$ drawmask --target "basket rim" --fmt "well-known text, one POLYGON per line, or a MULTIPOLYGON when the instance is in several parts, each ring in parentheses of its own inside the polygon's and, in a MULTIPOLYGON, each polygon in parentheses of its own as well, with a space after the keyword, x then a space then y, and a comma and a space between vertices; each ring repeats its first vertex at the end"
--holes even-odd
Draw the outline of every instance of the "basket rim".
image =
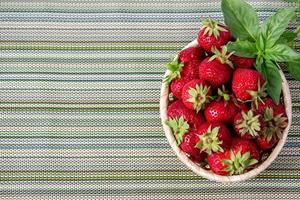
MULTIPOLYGON (((181 162, 182 162, 195 173, 207 179, 219 182, 231 182, 244 181, 253 178, 266 169, 276 159, 283 147, 286 141, 287 136, 292 122, 292 105, 290 92, 288 84, 286 79, 282 71, 279 72, 282 78, 282 89, 285 108, 288 120, 288 124, 285 130, 284 130, 282 139, 280 139, 278 143, 266 160, 259 165, 255 168, 241 175, 225 176, 218 175, 208 170, 202 168, 188 158, 188 156, 178 147, 174 136, 171 130, 165 123, 167 119, 167 106, 169 102, 168 99, 169 93, 169 89, 168 85, 163 81, 161 86, 160 105, 160 115, 161 121, 165 135, 170 145, 177 156, 181 162)), ((199 46, 197 40, 195 39, 183 48, 182 50, 190 47, 194 47, 199 46)), ((169 71, 167 70, 164 77, 168 75, 169 71)))

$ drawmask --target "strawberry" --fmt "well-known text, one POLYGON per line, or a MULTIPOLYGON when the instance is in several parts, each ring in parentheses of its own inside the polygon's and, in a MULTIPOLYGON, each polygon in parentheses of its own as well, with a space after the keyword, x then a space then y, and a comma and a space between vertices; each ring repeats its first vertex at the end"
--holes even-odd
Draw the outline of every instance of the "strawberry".
POLYGON ((197 79, 199 74, 198 70, 199 66, 201 63, 201 61, 199 60, 193 60, 184 65, 181 75, 182 78, 186 78, 189 77, 195 79, 197 79))
POLYGON ((286 116, 285 109, 284 105, 280 103, 277 106, 276 103, 269 97, 268 97, 263 101, 259 102, 257 107, 254 107, 255 112, 258 113, 262 114, 263 117, 265 122, 265 126, 263 130, 262 129, 262 134, 256 141, 258 145, 261 149, 266 150, 272 148, 282 137, 283 132, 287 125, 288 120, 286 116))
POLYGON ((276 104, 272 99, 273 98, 267 97, 265 100, 258 103, 258 108, 254 107, 254 111, 258 113, 263 114, 266 109, 268 108, 272 108, 273 110, 273 115, 275 116, 281 114, 285 115, 285 109, 284 105, 281 104, 281 103, 277 105, 276 104))
POLYGON ((195 147, 199 140, 199 136, 192 132, 189 133, 185 134, 183 137, 182 144, 181 142, 180 146, 179 146, 182 151, 188 154, 191 159, 192 160, 196 162, 200 162, 204 159, 206 155, 205 153, 200 151, 199 149, 195 147))
POLYGON ((201 110, 203 110, 208 102, 212 99, 211 94, 212 96, 212 92, 209 85, 204 82, 204 81, 196 79, 185 84, 182 90, 182 99, 183 103, 186 107, 186 108, 195 110, 198 112, 201 110))
POLYGON ((255 62, 255 59, 253 58, 240 57, 235 55, 232 55, 229 59, 231 60, 234 65, 235 68, 248 68, 248 69, 252 68, 255 62))
POLYGON ((205 117, 208 122, 220 122, 227 123, 232 122, 234 117, 238 111, 237 107, 230 101, 221 100, 219 101, 215 101, 209 104, 206 108, 204 112, 205 117))
POLYGON ((198 34, 197 40, 199 45, 208 52, 211 53, 212 48, 215 47, 220 50, 222 46, 228 43, 231 39, 231 34, 228 28, 223 25, 217 24, 219 23, 214 20, 210 18, 208 20, 204 22, 198 34))
POLYGON ((240 110, 246 112, 250 109, 249 108, 248 105, 240 102, 235 102, 235 106, 240 110))
POLYGON ((230 167, 222 162, 225 160, 230 160, 230 150, 227 150, 223 152, 218 152, 208 155, 207 160, 211 170, 215 173, 219 175, 221 175, 226 176, 230 174, 228 170, 226 170, 230 167))
POLYGON ((204 55, 204 50, 202 48, 198 47, 189 47, 191 48, 187 48, 183 50, 179 53, 179 57, 180 61, 185 63, 189 62, 193 60, 201 60, 201 59, 204 55))
POLYGON ((241 152, 241 154, 245 154, 246 152, 250 152, 250 154, 251 158, 256 159, 258 161, 260 160, 261 156, 257 146, 254 141, 248 140, 247 140, 239 138, 234 138, 232 141, 231 147, 235 154, 238 154, 236 153, 241 152))
POLYGON ((252 158, 250 152, 243 153, 240 151, 236 152, 232 150, 227 150, 224 152, 220 152, 214 153, 208 156, 207 160, 211 170, 215 173, 219 175, 227 176, 230 175, 236 175, 241 174, 250 169, 254 165, 259 161, 257 160, 252 158))
POLYGON ((253 107, 253 109, 256 113, 263 114, 266 108, 272 108, 276 105, 274 101, 269 97, 266 98, 262 101, 259 102, 257 107, 253 107))
POLYGON ((208 123, 208 122, 203 124, 198 128, 197 132, 199 135, 200 139, 197 143, 195 147, 201 150, 201 152, 205 152, 209 154, 213 152, 223 152, 225 148, 226 149, 229 148, 231 141, 231 137, 230 132, 224 124, 220 123, 208 123))
POLYGON ((213 86, 216 87, 226 84, 230 79, 232 75, 232 68, 233 66, 230 60, 228 59, 231 55, 232 54, 227 55, 227 48, 223 47, 221 52, 220 52, 216 49, 213 50, 215 54, 211 57, 208 57, 204 59, 201 63, 199 67, 199 75, 200 79, 204 80, 213 86))
POLYGON ((224 85, 222 89, 218 88, 218 92, 219 98, 208 105, 204 111, 204 113, 205 117, 208 122, 220 122, 227 123, 232 122, 234 117, 237 113, 238 112, 238 108, 234 103, 230 95, 226 91, 224 85))
POLYGON ((180 73, 180 76, 175 79, 173 79, 170 85, 170 89, 174 96, 179 99, 181 98, 182 90, 183 86, 188 82, 194 79, 197 79, 198 77, 198 67, 201 63, 201 61, 199 60, 193 60, 183 66, 180 73))
POLYGON ((192 80, 194 80, 189 78, 184 79, 182 78, 178 78, 180 79, 176 79, 171 82, 170 86, 170 90, 175 97, 179 99, 181 99, 182 91, 182 89, 186 83, 192 80))
POLYGON ((243 111, 238 113, 234 118, 234 127, 235 131, 241 138, 246 139, 253 139, 258 137, 261 133, 264 127, 264 124, 262 116, 259 114, 254 114, 252 110, 247 111, 249 112, 245 112, 243 111))
MULTIPOLYGON (((201 113, 196 114, 193 110, 190 110, 186 108, 182 102, 183 101, 177 100, 176 101, 169 105, 168 109, 167 110, 167 115, 169 119, 169 120, 176 119, 178 120, 181 117, 183 117, 184 121, 188 123, 189 127, 189 130, 197 130, 199 126, 205 122, 205 121, 201 113)), ((183 125, 182 123, 181 126, 183 125)), ((173 129, 172 126, 171 128, 173 129)))
POLYGON ((257 70, 239 68, 235 70, 233 74, 232 87, 233 92, 237 99, 241 101, 245 101, 252 100, 257 107, 258 105, 258 100, 261 101, 263 100, 261 98, 266 96, 265 89, 265 82, 262 76, 257 70))
POLYGON ((279 106, 275 105, 277 107, 276 112, 277 113, 273 112, 276 110, 271 107, 267 107, 264 112, 264 115, 265 127, 262 131, 262 133, 261 137, 256 140, 257 143, 260 148, 264 150, 272 148, 282 137, 283 132, 287 125, 288 120, 285 114, 284 110, 280 110, 285 108, 280 104, 278 105, 279 106))
POLYGON ((259 136, 256 140, 256 143, 261 150, 266 150, 271 149, 276 143, 277 145, 278 139, 274 138, 276 137, 271 137, 271 139, 270 140, 266 139, 268 138, 266 137, 262 135, 263 136, 259 136))
POLYGON ((247 112, 249 109, 248 105, 243 102, 238 101, 234 95, 232 93, 230 96, 230 100, 234 103, 237 108, 237 110, 247 112))

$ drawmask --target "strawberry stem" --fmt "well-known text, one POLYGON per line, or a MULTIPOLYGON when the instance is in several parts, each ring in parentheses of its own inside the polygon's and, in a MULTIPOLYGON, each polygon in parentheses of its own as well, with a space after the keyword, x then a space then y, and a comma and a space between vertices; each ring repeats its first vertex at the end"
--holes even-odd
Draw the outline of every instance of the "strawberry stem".
POLYGON ((266 109, 264 112, 264 120, 266 125, 264 129, 263 130, 263 136, 267 139, 268 143, 273 137, 276 139, 281 139, 282 137, 283 131, 287 126, 287 118, 283 116, 283 113, 273 116, 273 109, 271 108, 266 108, 266 109))
POLYGON ((249 110, 246 114, 243 110, 242 113, 242 119, 238 120, 236 126, 237 124, 238 130, 239 128, 239 132, 243 137, 245 134, 249 134, 254 137, 257 137, 259 132, 261 129, 261 124, 259 120, 260 115, 258 115, 254 116, 254 114, 252 110, 249 110))
POLYGON ((223 164, 224 164, 228 167, 225 169, 229 174, 230 175, 237 175, 242 174, 249 168, 259 162, 255 159, 251 159, 251 155, 250 152, 247 152, 243 154, 242 154, 240 150, 238 153, 235 154, 232 149, 230 152, 230 159, 226 160, 222 160, 223 164))
POLYGON ((204 35, 208 34, 210 36, 214 35, 215 38, 218 38, 220 34, 220 32, 228 32, 228 30, 227 30, 221 26, 218 22, 214 20, 210 17, 207 19, 209 20, 203 21, 202 20, 203 24, 202 29, 206 29, 204 31, 204 35))
POLYGON ((214 59, 218 59, 222 64, 226 64, 230 66, 233 70, 234 68, 233 63, 229 60, 230 56, 232 56, 234 52, 232 52, 228 54, 227 49, 227 47, 225 46, 223 46, 222 49, 221 53, 216 47, 212 47, 212 50, 211 50, 214 54, 209 60, 209 62, 213 61, 214 59))
POLYGON ((184 134, 188 132, 189 126, 189 124, 185 121, 183 117, 181 116, 179 119, 178 117, 172 118, 170 119, 165 122, 172 130, 176 140, 177 144, 180 145, 183 139, 184 134))
POLYGON ((222 89, 218 88, 218 94, 219 96, 224 98, 225 101, 229 101, 230 99, 230 94, 229 96, 228 91, 226 91, 225 87, 223 84, 222 89))
POLYGON ((208 129, 204 134, 200 136, 200 140, 199 141, 196 145, 195 147, 201 150, 202 153, 203 151, 209 154, 210 154, 213 152, 222 152, 224 151, 222 147, 220 146, 222 143, 223 142, 218 139, 218 135, 220 127, 216 127, 212 129, 212 128, 210 125, 208 129))
POLYGON ((196 88, 190 88, 189 91, 188 91, 191 96, 191 98, 187 100, 193 104, 193 108, 198 112, 203 109, 205 108, 206 104, 210 102, 212 99, 212 97, 208 96, 208 94, 210 90, 210 85, 209 87, 205 86, 202 84, 198 85, 198 84, 194 87, 196 88))
POLYGON ((183 63, 179 61, 178 57, 175 58, 175 59, 166 65, 166 68, 170 71, 169 75, 166 76, 164 80, 164 82, 168 83, 169 85, 172 81, 173 80, 177 78, 180 78, 181 76, 181 72, 183 68, 184 64, 183 63))

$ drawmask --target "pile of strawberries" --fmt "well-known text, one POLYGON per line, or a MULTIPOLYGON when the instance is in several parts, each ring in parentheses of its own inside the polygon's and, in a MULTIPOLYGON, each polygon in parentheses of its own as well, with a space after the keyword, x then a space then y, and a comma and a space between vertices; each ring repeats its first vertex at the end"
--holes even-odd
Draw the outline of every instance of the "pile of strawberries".
POLYGON ((227 27, 209 18, 201 28, 197 38, 199 46, 185 49, 181 51, 174 61, 170 62, 167 67, 170 72, 165 81, 170 84, 170 103, 167 110, 168 119, 166 123, 172 130, 179 147, 195 162, 209 167, 214 173, 221 175, 231 175, 242 174, 256 166, 262 159, 263 154, 271 151, 280 139, 288 123, 283 103, 276 104, 267 94, 265 81, 261 73, 254 69, 255 59, 235 56, 233 52, 227 52, 226 44, 232 39, 230 31, 227 27))

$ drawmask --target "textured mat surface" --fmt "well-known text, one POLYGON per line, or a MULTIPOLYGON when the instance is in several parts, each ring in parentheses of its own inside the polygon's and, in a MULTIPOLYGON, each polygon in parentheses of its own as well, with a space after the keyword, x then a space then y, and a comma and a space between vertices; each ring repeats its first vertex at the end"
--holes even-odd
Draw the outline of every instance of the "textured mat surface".
MULTIPOLYGON (((219 2, 215 0, 209 1, 149 0, 145 1, 129 0, 72 0, 43 1, 39 0, 22 1, 12 0, 0 0, 0 7, 0 199, 39 199, 43 198, 60 199, 84 199, 88 198, 111 199, 300 199, 300 84, 287 76, 292 93, 293 107, 293 123, 287 143, 280 155, 270 168, 255 179, 244 183, 222 184, 211 182, 195 175, 176 159, 163 134, 159 117, 159 105, 160 85, 164 70, 164 64, 186 44, 194 39, 200 25, 199 16, 212 17, 222 20, 219 2)), ((278 9, 297 5, 280 0, 251 1, 259 13, 262 20, 278 9)))

